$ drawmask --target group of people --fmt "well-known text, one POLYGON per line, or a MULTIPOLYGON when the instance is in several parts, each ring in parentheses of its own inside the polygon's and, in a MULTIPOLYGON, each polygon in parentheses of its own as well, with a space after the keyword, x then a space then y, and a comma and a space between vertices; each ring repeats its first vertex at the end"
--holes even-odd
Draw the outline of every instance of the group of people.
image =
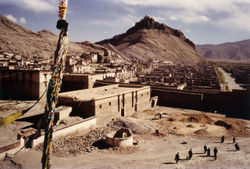
MULTIPOLYGON (((210 148, 208 148, 205 144, 204 147, 204 154, 208 153, 207 154, 208 157, 211 156, 210 153, 210 148)), ((217 160, 217 156, 218 150, 216 146, 213 150, 214 154, 214 159, 217 160)))
MULTIPOLYGON (((192 150, 191 148, 188 152, 188 157, 185 159, 190 160, 192 158, 193 154, 192 150)), ((177 163, 179 163, 177 162, 181 159, 180 158, 179 152, 178 152, 175 157, 176 164, 177 163)))
MULTIPOLYGON (((240 149, 240 148, 237 142, 236 143, 236 139, 237 138, 233 137, 233 142, 235 149, 235 151, 239 151, 240 149)), ((221 138, 221 143, 225 143, 224 142, 225 137, 223 135, 221 138)))
MULTIPOLYGON (((192 149, 191 148, 188 152, 188 156, 187 156, 186 160, 191 160, 191 159, 193 155, 192 149)), ((179 162, 180 158, 179 152, 175 155, 175 159, 174 159, 176 162, 177 164, 179 162)))
MULTIPOLYGON (((210 148, 205 145, 204 146, 204 154, 207 154, 208 158, 209 157, 211 156, 210 152, 210 148)), ((236 139, 237 138, 233 137, 233 144, 235 144, 235 150, 238 151, 240 150, 240 148, 237 142, 236 143, 236 139)), ((186 160, 191 160, 191 159, 193 155, 192 149, 191 148, 188 152, 188 158, 187 156, 186 160)), ((214 159, 217 160, 217 157, 218 151, 217 147, 214 147, 213 151, 214 153, 214 159)), ((174 159, 176 162, 177 163, 179 162, 180 158, 179 152, 175 155, 175 159, 174 159)), ((223 135, 221 138, 221 143, 224 143, 225 138, 223 135)))

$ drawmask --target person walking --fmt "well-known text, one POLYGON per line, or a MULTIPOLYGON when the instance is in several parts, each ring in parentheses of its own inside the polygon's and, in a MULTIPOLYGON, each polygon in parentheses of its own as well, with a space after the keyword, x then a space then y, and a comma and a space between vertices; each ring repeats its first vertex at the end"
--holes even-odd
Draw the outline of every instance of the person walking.
POLYGON ((207 151, 207 147, 208 146, 204 145, 204 155, 207 151))
POLYGON ((179 154, 179 152, 175 155, 175 159, 174 159, 176 162, 177 164, 180 159, 179 154))
POLYGON ((225 137, 223 135, 221 138, 221 143, 225 143, 224 142, 225 137))
POLYGON ((191 147, 188 153, 189 155, 189 159, 188 157, 189 161, 192 157, 193 153, 191 147))
POLYGON ((235 145, 235 147, 236 151, 240 151, 240 148, 237 142, 235 145))
POLYGON ((233 143, 236 143, 236 139, 237 138, 233 137, 233 143))
POLYGON ((209 158, 210 154, 210 148, 208 148, 207 151, 207 155, 209 158))
POLYGON ((217 155, 218 151, 216 146, 213 151, 214 151, 214 155, 215 161, 217 159, 217 155))

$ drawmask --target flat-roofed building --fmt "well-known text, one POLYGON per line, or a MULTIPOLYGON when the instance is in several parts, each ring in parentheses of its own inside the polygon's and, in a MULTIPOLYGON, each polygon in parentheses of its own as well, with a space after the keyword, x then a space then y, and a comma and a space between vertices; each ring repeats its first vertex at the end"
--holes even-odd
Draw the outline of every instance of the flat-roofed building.
POLYGON ((79 90, 91 88, 94 86, 96 80, 103 80, 103 74, 64 74, 63 79, 62 87, 61 88, 61 92, 66 92, 75 90, 79 90))
POLYGON ((45 91, 46 91, 49 80, 51 77, 51 71, 30 70, 16 70, 0 69, 0 98, 8 98, 29 99, 36 99, 40 98, 45 91))
POLYGON ((131 115, 136 111, 142 111, 151 107, 150 88, 149 86, 124 86, 116 84, 115 85, 111 85, 89 89, 60 93, 59 96, 59 103, 61 104, 68 105, 73 107, 73 115, 77 115, 85 118, 93 116, 97 116, 97 123, 103 124, 116 117, 131 115))

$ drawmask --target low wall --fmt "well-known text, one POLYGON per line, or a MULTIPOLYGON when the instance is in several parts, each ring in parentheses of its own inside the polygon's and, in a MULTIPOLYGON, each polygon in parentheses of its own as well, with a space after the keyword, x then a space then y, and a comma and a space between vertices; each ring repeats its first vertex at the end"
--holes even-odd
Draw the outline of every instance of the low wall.
MULTIPOLYGON (((79 132, 82 132, 80 131, 85 130, 91 128, 91 127, 96 125, 96 117, 91 117, 87 119, 86 119, 82 122, 75 124, 71 126, 67 126, 61 129, 55 130, 53 133, 53 139, 60 137, 66 136, 72 134, 79 132)), ((38 138, 33 140, 32 143, 32 148, 38 145, 39 144, 44 142, 44 135, 43 135, 39 137, 38 138)))
POLYGON ((231 92, 224 92, 220 91, 212 92, 201 92, 201 93, 185 91, 172 90, 161 88, 156 88, 152 87, 151 94, 153 96, 159 96, 158 103, 160 105, 166 106, 183 107, 190 108, 199 109, 207 111, 216 111, 227 115, 233 117, 248 119, 250 119, 250 96, 249 91, 245 90, 234 90, 231 92))
POLYGON ((230 92, 221 92, 217 94, 208 93, 204 94, 204 96, 203 101, 202 101, 205 108, 211 111, 218 111, 226 114, 233 117, 237 117, 241 118, 250 119, 250 104, 249 91, 234 91, 230 92))
POLYGON ((203 94, 191 93, 180 92, 167 90, 157 89, 152 89, 151 94, 153 96, 158 96, 158 103, 159 105, 170 106, 177 106, 194 107, 200 107, 202 104, 203 94))
POLYGON ((12 155, 19 151, 24 145, 24 140, 22 137, 20 140, 13 144, 8 145, 0 148, 0 160, 4 160, 6 156, 7 153, 11 155, 12 155))

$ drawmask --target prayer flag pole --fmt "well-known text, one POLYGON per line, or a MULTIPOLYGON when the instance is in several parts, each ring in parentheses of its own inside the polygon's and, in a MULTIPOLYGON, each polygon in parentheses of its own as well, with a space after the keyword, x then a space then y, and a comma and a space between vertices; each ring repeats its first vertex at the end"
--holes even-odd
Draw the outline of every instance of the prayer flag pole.
POLYGON ((66 15, 68 0, 62 0, 59 5, 59 19, 57 23, 57 28, 60 29, 59 40, 58 38, 57 48, 55 52, 54 65, 53 67, 51 79, 50 79, 47 91, 47 101, 45 107, 45 124, 46 122, 45 128, 44 143, 43 147, 42 164, 42 168, 45 169, 50 169, 51 165, 52 147, 53 130, 54 120, 54 112, 58 97, 58 94, 60 90, 62 82, 63 75, 63 71, 65 66, 65 58, 67 54, 68 48, 68 34, 67 30, 68 28, 68 24, 65 19, 66 15))

